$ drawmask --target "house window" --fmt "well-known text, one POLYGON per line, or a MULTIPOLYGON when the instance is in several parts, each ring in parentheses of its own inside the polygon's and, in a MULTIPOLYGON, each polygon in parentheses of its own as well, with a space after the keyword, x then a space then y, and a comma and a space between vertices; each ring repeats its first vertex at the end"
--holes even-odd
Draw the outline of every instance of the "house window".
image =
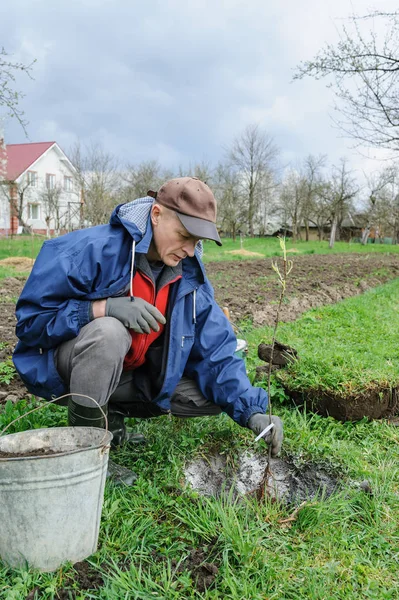
POLYGON ((54 189, 55 187, 55 175, 53 174, 46 174, 46 185, 47 189, 54 189))
POLYGON ((28 171, 27 176, 28 185, 32 187, 37 187, 38 178, 37 176, 37 172, 33 171, 28 171))
POLYGON ((30 203, 28 206, 28 215, 29 219, 40 219, 40 205, 36 203, 30 203))
POLYGON ((64 190, 68 192, 69 192, 73 191, 73 181, 72 177, 68 176, 64 176, 64 190))

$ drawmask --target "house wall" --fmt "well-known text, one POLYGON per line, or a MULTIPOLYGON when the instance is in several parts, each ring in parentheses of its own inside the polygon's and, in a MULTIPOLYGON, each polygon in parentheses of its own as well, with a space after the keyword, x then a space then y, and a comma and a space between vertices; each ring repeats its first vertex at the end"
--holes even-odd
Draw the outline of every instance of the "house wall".
MULTIPOLYGON (((34 231, 45 233, 47 228, 46 217, 50 217, 49 226, 52 231, 58 226, 54 217, 50 215, 50 211, 43 196, 47 193, 47 175, 54 175, 55 186, 60 186, 62 190, 58 201, 60 218, 58 224, 62 230, 77 228, 79 225, 79 203, 80 195, 74 180, 74 173, 63 154, 54 146, 35 162, 29 170, 37 172, 37 182, 35 187, 29 186, 25 192, 26 196, 23 216, 26 223, 32 227, 34 231), (64 188, 64 176, 72 177, 72 190, 67 192, 64 188), (37 218, 32 218, 33 210, 38 212, 37 218), (38 208, 33 208, 36 204, 38 208), (32 205, 29 210, 29 205, 32 205)), ((28 175, 27 173, 23 176, 24 182, 17 180, 18 184, 26 184, 28 175)))
MULTIPOLYGON (((46 234, 48 229, 53 233, 59 233, 78 228, 80 223, 80 192, 74 180, 74 172, 62 151, 57 146, 53 146, 43 155, 22 175, 15 182, 19 190, 24 190, 23 211, 23 219, 26 224, 31 226, 34 232, 46 234), (59 210, 59 216, 58 223, 45 198, 47 191, 47 175, 54 175, 54 182, 56 187, 62 187, 58 202, 59 210), (36 172, 36 186, 28 185, 29 172, 36 172), (72 187, 70 191, 64 189, 65 176, 72 178, 72 187)), ((14 222, 13 215, 9 213, 12 208, 5 194, 0 194, 0 231, 12 233, 17 233, 18 228, 14 222)), ((10 190, 7 196, 10 197, 10 190)))

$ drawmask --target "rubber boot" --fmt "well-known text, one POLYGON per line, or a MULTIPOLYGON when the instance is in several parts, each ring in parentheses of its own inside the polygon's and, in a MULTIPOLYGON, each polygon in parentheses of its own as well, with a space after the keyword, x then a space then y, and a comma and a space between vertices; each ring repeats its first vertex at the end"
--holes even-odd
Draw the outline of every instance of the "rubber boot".
POLYGON ((136 444, 142 444, 146 443, 145 435, 138 433, 128 432, 126 427, 125 420, 126 416, 122 412, 113 410, 112 407, 109 407, 108 420, 108 426, 113 435, 113 438, 111 442, 111 449, 115 450, 125 445, 136 444))
MULTIPOLYGON (((89 407, 78 404, 71 398, 68 402, 68 425, 73 426, 96 427, 105 428, 105 419, 99 407, 89 407)), ((137 480, 137 475, 131 470, 115 463, 109 459, 108 462, 107 479, 117 485, 124 485, 131 486, 137 480)), ((107 415, 107 405, 101 408, 107 415)), ((112 433, 112 429, 109 426, 109 429, 112 433)))
POLYGON ((77 403, 71 397, 68 401, 68 425, 73 427, 75 426, 94 427, 105 428, 105 420, 103 412, 107 414, 107 406, 102 407, 103 413, 101 410, 99 407, 90 407, 81 405, 77 403))

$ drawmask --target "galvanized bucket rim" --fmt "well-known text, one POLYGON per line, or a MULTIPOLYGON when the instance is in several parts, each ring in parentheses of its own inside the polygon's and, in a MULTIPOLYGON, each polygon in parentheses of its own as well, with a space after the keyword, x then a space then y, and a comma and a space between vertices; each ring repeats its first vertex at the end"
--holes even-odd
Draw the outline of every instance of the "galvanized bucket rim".
POLYGON ((8 438, 12 436, 22 436, 31 432, 51 431, 57 431, 73 429, 74 430, 85 429, 96 430, 102 433, 103 437, 99 443, 89 446, 61 452, 54 453, 46 455, 28 456, 4 457, 0 457, 0 463, 11 461, 24 461, 56 458, 62 456, 67 456, 78 453, 102 448, 103 452, 109 448, 109 444, 113 436, 111 431, 96 427, 87 427, 79 426, 77 427, 54 427, 35 429, 30 429, 25 431, 4 435, 6 436, 1 436, 0 441, 8 438), (109 437, 108 441, 105 445, 104 443, 107 437, 109 437))

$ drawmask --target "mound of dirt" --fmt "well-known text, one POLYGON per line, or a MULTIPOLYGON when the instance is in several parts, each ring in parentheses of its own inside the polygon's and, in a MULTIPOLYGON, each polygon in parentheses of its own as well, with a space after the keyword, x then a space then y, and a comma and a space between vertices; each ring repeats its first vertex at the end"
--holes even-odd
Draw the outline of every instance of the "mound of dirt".
POLYGON ((258 257, 262 257, 264 256, 260 253, 251 251, 244 249, 238 249, 236 250, 226 251, 226 254, 237 255, 247 256, 258 257))
POLYGON ((6 266, 14 268, 17 271, 30 271, 32 268, 34 263, 34 259, 27 257, 9 257, 4 259, 0 260, 0 266, 6 266))

